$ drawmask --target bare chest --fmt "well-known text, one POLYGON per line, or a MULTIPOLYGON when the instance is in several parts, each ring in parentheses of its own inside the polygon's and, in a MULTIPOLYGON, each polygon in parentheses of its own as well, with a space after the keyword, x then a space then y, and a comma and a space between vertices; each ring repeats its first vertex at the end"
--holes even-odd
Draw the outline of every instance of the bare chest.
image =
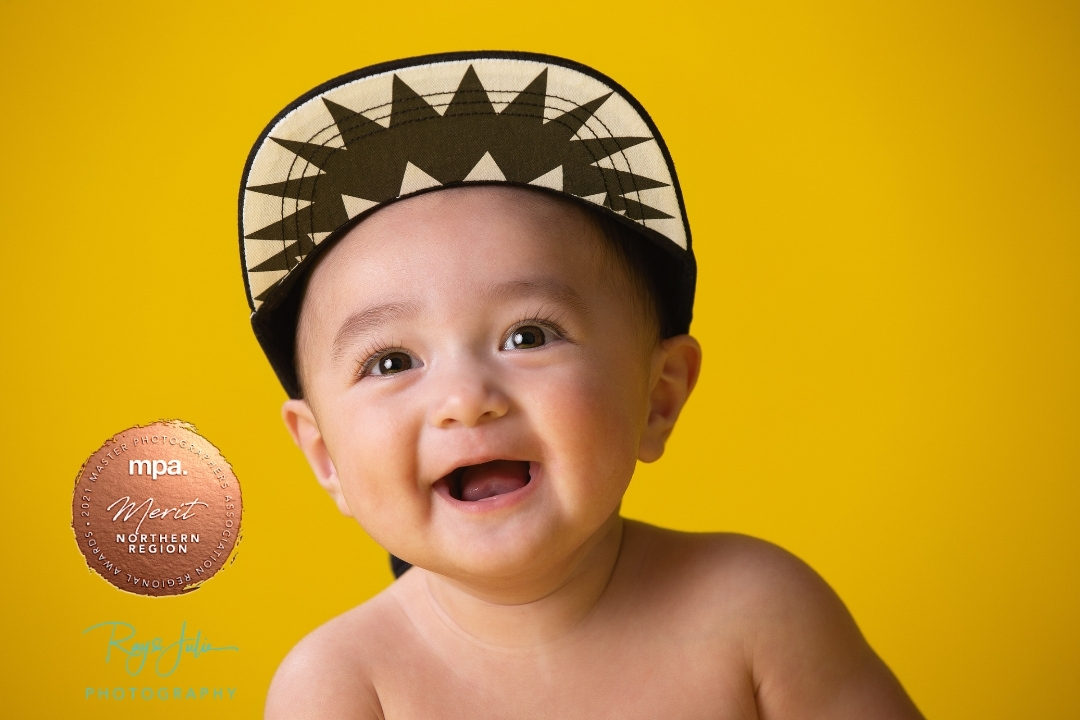
POLYGON ((455 718, 500 718, 621 719, 675 717, 684 720, 748 720, 757 716, 753 687, 741 653, 709 643, 707 638, 654 636, 656 641, 641 643, 639 638, 613 638, 611 642, 574 646, 548 652, 517 653, 506 651, 469 652, 460 650, 449 656, 430 655, 401 667, 383 669, 375 683, 384 716, 388 720, 455 718))

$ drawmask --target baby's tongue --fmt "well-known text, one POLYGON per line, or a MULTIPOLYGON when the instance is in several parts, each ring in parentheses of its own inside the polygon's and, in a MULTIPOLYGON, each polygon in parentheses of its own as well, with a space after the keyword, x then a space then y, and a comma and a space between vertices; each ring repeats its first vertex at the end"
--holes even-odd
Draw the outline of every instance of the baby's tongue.
POLYGON ((465 501, 475 501, 490 497, 515 491, 526 485, 529 480, 528 462, 517 461, 496 460, 466 468, 461 474, 461 499, 465 501))

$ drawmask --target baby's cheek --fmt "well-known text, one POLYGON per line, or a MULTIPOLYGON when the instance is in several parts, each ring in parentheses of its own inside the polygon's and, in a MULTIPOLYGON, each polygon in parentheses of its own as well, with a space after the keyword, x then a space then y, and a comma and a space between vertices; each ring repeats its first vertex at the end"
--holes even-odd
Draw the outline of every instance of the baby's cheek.
POLYGON ((564 417, 567 439, 576 446, 578 456, 604 474, 632 470, 636 462, 637 444, 643 424, 641 416, 645 413, 637 393, 623 391, 622 384, 610 382, 612 377, 603 378, 591 374, 583 379, 569 396, 564 417))
POLYGON ((415 441, 410 442, 405 428, 393 418, 360 413, 355 413, 346 417, 347 427, 364 428, 364 432, 347 433, 335 439, 332 454, 344 492, 354 512, 368 514, 384 512, 395 504, 395 497, 405 491, 403 479, 409 476, 410 468, 415 468, 415 441))

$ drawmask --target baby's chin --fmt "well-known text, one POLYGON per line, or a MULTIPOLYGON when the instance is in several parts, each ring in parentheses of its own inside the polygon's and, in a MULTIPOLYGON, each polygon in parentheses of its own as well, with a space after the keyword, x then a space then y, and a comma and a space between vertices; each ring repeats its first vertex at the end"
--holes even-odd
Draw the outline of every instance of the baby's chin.
POLYGON ((616 546, 621 536, 621 520, 617 508, 605 519, 597 516, 570 518, 558 512, 523 513, 505 524, 497 521, 493 524, 466 522, 457 526, 448 536, 443 533, 432 542, 417 548, 414 565, 432 573, 435 581, 448 580, 460 590, 499 603, 517 603, 534 601, 558 589, 580 570, 582 562, 614 536, 616 546))

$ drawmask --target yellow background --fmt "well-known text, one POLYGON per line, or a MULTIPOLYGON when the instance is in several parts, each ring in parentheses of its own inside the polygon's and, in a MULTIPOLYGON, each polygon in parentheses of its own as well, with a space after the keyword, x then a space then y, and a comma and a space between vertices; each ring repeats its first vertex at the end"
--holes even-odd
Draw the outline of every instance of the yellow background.
POLYGON ((709 3, 452 2, 40 3, 0 2, 2 295, 4 631, 0 713, 8 717, 256 717, 277 661, 305 632, 389 583, 385 556, 322 495, 277 419, 282 395, 248 328, 236 241, 236 189, 249 145, 278 109, 317 83, 367 64, 419 53, 474 48, 524 49, 569 56, 613 76, 644 103, 666 136, 682 180, 701 271, 694 329, 707 352, 703 379, 663 461, 640 472, 624 504, 628 515, 683 529, 740 531, 776 541, 810 562, 841 593, 870 641, 932 718, 1080 718, 1080 530, 1080 10, 1069 2, 709 3), (236 563, 189 597, 153 599, 123 594, 88 571, 69 530, 71 493, 80 463, 112 433, 160 418, 188 419, 233 462, 244 491, 244 537, 236 563), (130 681, 81 630, 106 619, 130 621, 144 635, 176 636, 181 621, 241 653, 187 660, 168 682, 130 681), (233 702, 159 703, 83 700, 85 686, 238 687, 233 702))

